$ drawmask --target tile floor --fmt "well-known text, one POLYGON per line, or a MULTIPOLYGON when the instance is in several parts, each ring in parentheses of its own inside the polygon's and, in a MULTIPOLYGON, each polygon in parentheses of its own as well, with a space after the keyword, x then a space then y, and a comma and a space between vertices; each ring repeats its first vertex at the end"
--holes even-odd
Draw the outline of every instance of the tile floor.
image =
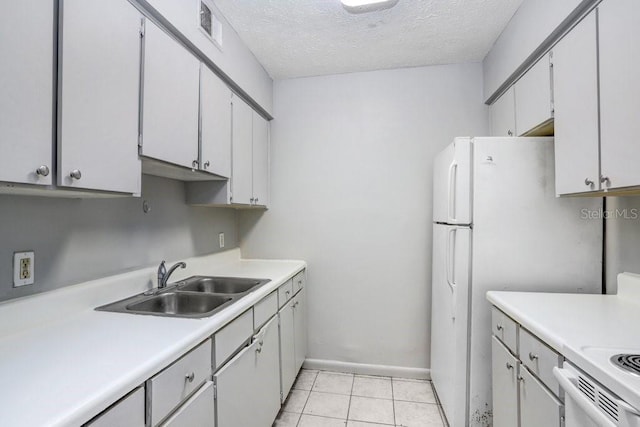
POLYGON ((325 371, 307 370, 301 370, 273 427, 365 427, 386 426, 421 427, 445 427, 429 381, 386 377, 356 375, 325 371))

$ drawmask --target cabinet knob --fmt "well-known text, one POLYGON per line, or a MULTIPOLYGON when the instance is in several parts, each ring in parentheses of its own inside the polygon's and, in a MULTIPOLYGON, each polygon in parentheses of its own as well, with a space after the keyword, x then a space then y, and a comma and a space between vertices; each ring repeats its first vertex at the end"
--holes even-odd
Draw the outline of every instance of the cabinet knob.
POLYGON ((45 177, 49 175, 50 171, 49 167, 45 165, 41 165, 36 169, 36 173, 37 175, 45 177))
POLYGON ((210 161, 206 161, 203 166, 205 170, 206 169, 210 166, 210 161))
POLYGON ((503 326, 501 324, 497 324, 496 327, 496 328, 498 331, 502 331, 503 330, 503 326))
POLYGON ((82 175, 81 171, 77 169, 74 170, 70 172, 70 177, 77 180, 81 179, 82 175))
POLYGON ((189 382, 193 382, 193 381, 195 377, 195 373, 193 372, 189 373, 191 374, 185 376, 185 379, 189 382))
POLYGON ((259 199, 257 198, 256 197, 254 201, 257 205, 259 199))
POLYGON ((531 361, 533 361, 538 359, 538 355, 534 354, 531 351, 528 356, 531 361))
POLYGON ((257 347, 255 351, 257 352, 255 353, 261 353, 262 347, 257 347))
POLYGON ((198 160, 193 160, 192 165, 193 168, 197 168, 199 164, 198 160))
POLYGON ((524 383, 525 381, 524 377, 520 376, 517 377, 518 381, 524 383))
POLYGON ((584 182, 586 186, 592 187, 594 184, 594 182, 587 177, 588 178, 585 178, 584 182))
POLYGON ((513 136, 513 132, 509 129, 507 133, 509 137, 510 136, 513 136))
POLYGON ((506 368, 509 370, 513 369, 513 365, 509 362, 506 363, 506 368))
POLYGON ((253 204, 254 202, 254 198, 250 198, 250 204, 253 204))
POLYGON ((610 181, 609 177, 602 175, 600 177, 600 182, 607 185, 608 186, 610 185, 610 181))

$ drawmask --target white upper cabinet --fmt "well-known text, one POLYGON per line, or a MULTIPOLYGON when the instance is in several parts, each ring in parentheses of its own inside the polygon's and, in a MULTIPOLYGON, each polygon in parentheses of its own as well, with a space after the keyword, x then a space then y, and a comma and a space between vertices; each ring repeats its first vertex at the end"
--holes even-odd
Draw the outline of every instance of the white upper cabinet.
POLYGON ((201 98, 200 102, 201 126, 201 150, 200 169, 217 175, 229 178, 231 174, 231 91, 209 68, 201 63, 201 98))
POLYGON ((185 48, 154 24, 147 19, 144 40, 142 137, 142 155, 166 162, 190 168, 198 167, 199 82, 200 62, 185 48))
POLYGON ((600 80, 601 150, 601 173, 602 189, 619 188, 640 185, 640 145, 636 140, 640 132, 640 121, 637 116, 640 109, 640 37, 640 3, 636 0, 609 0, 601 3, 598 9, 599 32, 600 80))
POLYGON ((141 193, 141 165, 138 156, 138 141, 141 15, 127 0, 117 0, 106 3, 98 0, 62 0, 61 7, 59 79, 61 92, 59 98, 58 185, 62 186, 129 193, 141 193))
POLYGON ((53 113, 54 6, 55 2, 51 1, 32 2, 28 1, 2 1, 0 5, 0 56, 2 64, 0 68, 0 153, 0 181, 48 185, 52 183, 53 113))
POLYGON ((253 110, 243 101, 235 96, 232 103, 233 107, 233 134, 232 177, 232 202, 236 204, 252 204, 253 200, 252 189, 253 169, 252 160, 252 146, 253 132, 252 128, 253 114, 253 110))
POLYGON ((550 55, 545 55, 516 82, 515 87, 515 112, 517 135, 523 135, 528 134, 535 129, 547 123, 553 119, 552 93, 551 76, 550 55))
POLYGON ((253 111, 253 153, 252 157, 253 169, 253 205, 268 206, 269 188, 269 122, 253 111))
POLYGON ((515 91, 513 86, 512 86, 492 104, 490 108, 491 128, 491 136, 516 136, 515 101, 515 91))
POLYGON ((598 84, 597 31, 596 12, 594 11, 586 17, 553 48, 555 123, 555 147, 556 189, 557 194, 576 194, 600 189, 599 171, 598 84))

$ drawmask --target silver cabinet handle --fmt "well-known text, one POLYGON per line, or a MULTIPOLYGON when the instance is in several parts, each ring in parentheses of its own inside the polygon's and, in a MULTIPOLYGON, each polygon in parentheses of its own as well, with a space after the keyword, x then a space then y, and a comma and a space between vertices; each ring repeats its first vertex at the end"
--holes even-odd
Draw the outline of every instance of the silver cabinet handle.
POLYGON ((195 373, 193 372, 190 373, 190 374, 185 377, 188 382, 193 382, 193 381, 195 377, 195 373))
POLYGON ((193 168, 197 168, 199 164, 198 160, 193 160, 192 165, 193 168))
POLYGON ((585 178, 584 182, 586 186, 592 187, 594 184, 594 182, 587 177, 588 178, 585 178))
POLYGON ((50 171, 49 167, 45 165, 41 165, 36 169, 36 173, 37 175, 45 177, 49 175, 50 171))
POLYGON ((254 198, 250 198, 250 204, 253 204, 254 202, 254 198))
POLYGON ((531 361, 533 361, 538 359, 538 355, 534 354, 531 351, 528 356, 531 361))
POLYGON ((77 180, 81 179, 82 175, 81 171, 77 169, 76 169, 72 171, 71 170, 70 177, 77 180))
POLYGON ((259 199, 257 198, 255 198, 255 203, 257 204, 259 199))
POLYGON ((496 328, 498 331, 502 331, 503 330, 503 326, 501 324, 497 324, 496 327, 496 328))
POLYGON ((509 137, 510 136, 513 136, 513 132, 509 129, 507 133, 509 137))
POLYGON ((210 161, 206 161, 203 166, 205 170, 206 169, 210 166, 210 161))
POLYGON ((513 365, 509 362, 506 363, 506 368, 509 370, 513 369, 513 365))
POLYGON ((609 177, 602 175, 600 177, 600 182, 604 184, 605 182, 607 185, 607 187, 610 183, 610 181, 609 177))
POLYGON ((518 381, 524 383, 525 381, 524 377, 520 376, 517 377, 518 381))

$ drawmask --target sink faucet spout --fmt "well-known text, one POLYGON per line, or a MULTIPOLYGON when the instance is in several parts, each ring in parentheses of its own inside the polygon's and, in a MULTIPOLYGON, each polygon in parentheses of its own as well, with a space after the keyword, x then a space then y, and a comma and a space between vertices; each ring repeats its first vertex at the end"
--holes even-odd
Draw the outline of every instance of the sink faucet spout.
POLYGON ((158 269, 157 275, 158 279, 158 290, 166 287, 168 279, 177 268, 186 268, 186 262, 179 262, 175 264, 167 270, 164 259, 160 265, 158 269))

